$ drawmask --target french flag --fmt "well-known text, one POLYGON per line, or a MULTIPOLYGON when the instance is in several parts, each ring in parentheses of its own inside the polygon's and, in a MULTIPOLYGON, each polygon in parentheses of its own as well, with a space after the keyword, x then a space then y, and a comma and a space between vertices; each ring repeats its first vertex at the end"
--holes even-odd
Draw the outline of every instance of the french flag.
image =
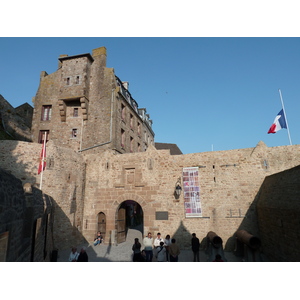
POLYGON ((271 133, 275 133, 280 130, 280 129, 285 128, 287 129, 286 120, 283 109, 276 115, 275 119, 268 132, 268 134, 271 133))

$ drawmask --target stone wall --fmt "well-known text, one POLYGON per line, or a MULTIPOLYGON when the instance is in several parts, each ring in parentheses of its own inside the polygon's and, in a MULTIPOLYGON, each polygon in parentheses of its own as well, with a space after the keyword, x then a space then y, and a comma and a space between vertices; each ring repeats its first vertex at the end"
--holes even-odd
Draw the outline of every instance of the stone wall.
POLYGON ((300 224, 299 220, 300 210, 300 166, 266 177, 260 190, 257 201, 257 208, 259 224, 259 230, 262 243, 262 247, 265 254, 273 261, 284 261, 295 262, 299 261, 300 251, 300 224))
MULTIPOLYGON (((84 199, 85 175, 85 164, 83 156, 70 149, 57 146, 51 141, 48 141, 46 148, 47 163, 45 171, 43 172, 42 187, 42 192, 50 196, 52 200, 54 212, 53 221, 53 247, 60 249, 69 248, 73 245, 76 245, 84 240, 81 234, 84 199)), ((41 176, 37 174, 42 144, 11 141, 0 141, 0 167, 21 180, 22 184, 29 183, 38 189, 40 188, 41 176)))
POLYGON ((52 200, 49 196, 44 194, 39 190, 27 183, 23 190, 22 182, 14 176, 0 169, 0 257, 0 261, 15 262, 26 262, 33 261, 35 262, 50 261, 53 248, 52 232, 53 226, 53 217, 52 200))
MULTIPOLYGON (((131 200, 139 204, 143 212, 143 233, 150 231, 155 235, 160 231, 164 237, 167 233, 176 238, 182 248, 189 248, 191 233, 195 232, 203 245, 208 231, 215 231, 223 240, 226 250, 233 250, 235 246, 235 232, 239 229, 243 229, 261 238, 264 252, 270 252, 277 243, 282 252, 269 256, 275 260, 285 260, 287 251, 278 241, 279 236, 284 236, 288 240, 296 240, 297 231, 291 229, 296 225, 286 222, 290 220, 296 220, 297 206, 293 206, 297 197, 297 175, 300 169, 295 167, 300 165, 299 145, 268 148, 264 143, 260 142, 256 147, 252 148, 181 155, 170 155, 170 150, 157 150, 152 146, 145 152, 138 153, 116 154, 114 150, 109 150, 100 155, 78 153, 68 148, 58 146, 51 140, 47 144, 47 165, 43 174, 42 193, 51 197, 51 204, 53 208, 53 215, 48 216, 48 222, 53 219, 53 249, 65 249, 83 242, 92 242, 98 226, 97 214, 103 213, 106 219, 107 244, 116 230, 118 211, 124 201, 131 200), (203 214, 201 218, 185 218, 183 193, 177 200, 173 193, 178 179, 182 186, 182 171, 183 167, 198 167, 199 173, 201 206, 203 214), (285 180, 276 189, 277 180, 282 176, 280 172, 292 168, 296 168, 285 173, 285 180), (280 209, 269 204, 271 198, 265 197, 273 190, 274 202, 280 209), (157 218, 157 213, 167 213, 167 218, 163 220, 157 218), (277 232, 269 235, 270 228, 277 232), (285 190, 282 198, 279 193, 285 190), (284 195, 289 195, 287 201, 284 195)), ((39 192, 41 177, 37 172, 41 149, 41 144, 13 141, 0 141, 0 167, 20 180, 19 191, 25 183, 29 183, 39 192)), ((33 226, 39 226, 46 223, 44 217, 33 226)), ((27 210, 29 220, 33 218, 33 213, 27 210)), ((42 246, 37 246, 38 252, 41 253, 42 246)), ((13 259, 20 259, 15 254, 13 259)), ((19 253, 20 249, 12 251, 19 253)), ((5 227, 1 232, 6 233, 5 227)))
POLYGON ((24 104, 16 108, 13 108, 8 101, 7 102, 1 94, 0 96, 0 131, 3 130, 9 135, 10 139, 14 139, 24 141, 31 141, 31 121, 33 112, 33 108, 27 103, 24 104))
POLYGON ((182 155, 170 155, 168 150, 156 150, 153 146, 143 153, 117 155, 109 151, 100 156, 87 155, 87 180, 85 198, 84 221, 86 226, 82 229, 87 240, 91 240, 95 234, 97 227, 97 214, 103 212, 107 219, 107 233, 116 229, 116 220, 119 207, 125 200, 133 200, 141 206, 144 214, 144 232, 151 231, 155 236, 158 231, 164 236, 168 234, 176 236, 182 248, 186 248, 190 246, 191 233, 195 232, 200 240, 204 240, 208 231, 214 231, 223 239, 225 247, 232 251, 234 247, 234 235, 237 229, 244 229, 254 234, 259 234, 256 210, 252 205, 266 176, 297 166, 300 162, 299 145, 269 148, 261 142, 253 148, 182 155), (175 182, 182 177, 182 168, 199 166, 200 194, 203 214, 201 218, 185 218, 183 195, 180 196, 179 201, 174 197, 175 182), (156 220, 156 212, 168 212, 168 220, 156 220))

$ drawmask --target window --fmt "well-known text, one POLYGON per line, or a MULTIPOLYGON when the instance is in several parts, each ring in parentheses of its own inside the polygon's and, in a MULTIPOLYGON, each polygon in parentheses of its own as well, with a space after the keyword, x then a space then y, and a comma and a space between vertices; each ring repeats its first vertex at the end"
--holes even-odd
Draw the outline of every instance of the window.
POLYGON ((78 117, 78 108, 74 108, 73 113, 73 117, 78 117))
POLYGON ((125 148, 125 132, 122 128, 121 130, 121 147, 124 148, 125 148))
POLYGON ((121 118, 124 122, 125 120, 125 105, 121 104, 121 118))
POLYGON ((67 77, 66 80, 66 85, 70 85, 70 77, 67 77))
POLYGON ((133 129, 133 121, 134 123, 133 119, 134 121, 133 117, 133 116, 134 115, 130 114, 130 128, 133 129))
POLYGON ((142 135, 141 134, 141 124, 138 122, 137 126, 138 136, 142 135))
POLYGON ((75 83, 75 84, 79 84, 80 82, 80 76, 76 76, 75 83))
POLYGON ((45 135, 46 137, 46 143, 49 139, 49 135, 50 131, 48 130, 41 130, 39 133, 39 138, 38 143, 44 144, 42 143, 44 143, 45 135))
POLYGON ((43 105, 42 107, 42 111, 41 120, 43 121, 47 121, 51 120, 52 109, 52 105, 43 105))
POLYGON ((134 141, 133 137, 130 137, 130 152, 133 152, 133 147, 134 141))
POLYGON ((78 130, 75 128, 76 129, 72 129, 72 138, 77 138, 78 130))

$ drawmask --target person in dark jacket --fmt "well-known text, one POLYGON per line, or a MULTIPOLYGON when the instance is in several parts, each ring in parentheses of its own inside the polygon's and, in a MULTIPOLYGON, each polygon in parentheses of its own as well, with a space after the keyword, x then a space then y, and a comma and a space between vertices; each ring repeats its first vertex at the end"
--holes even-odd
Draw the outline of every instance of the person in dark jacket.
POLYGON ((84 246, 81 250, 77 260, 77 262, 88 262, 88 256, 86 252, 86 248, 84 246))
POLYGON ((192 236, 191 242, 192 246, 193 256, 193 261, 196 262, 196 261, 200 262, 199 256, 199 252, 200 246, 199 239, 197 238, 195 233, 193 233, 192 236))

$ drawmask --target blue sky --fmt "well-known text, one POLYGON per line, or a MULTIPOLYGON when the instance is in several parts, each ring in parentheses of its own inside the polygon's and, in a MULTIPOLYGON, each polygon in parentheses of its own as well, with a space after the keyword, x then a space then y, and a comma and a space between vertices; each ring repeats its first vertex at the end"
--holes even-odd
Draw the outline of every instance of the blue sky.
POLYGON ((119 37, 50 38, 29 38, 1 37, 0 42, 0 94, 15 107, 25 102, 32 104, 31 100, 38 88, 40 72, 45 71, 49 74, 56 71, 60 54, 74 55, 84 53, 91 53, 93 49, 104 45, 107 49, 107 67, 113 67, 116 75, 123 81, 129 81, 129 90, 141 109, 145 106, 153 122, 156 142, 176 143, 184 154, 189 153, 235 149, 253 147, 262 140, 270 147, 289 144, 287 129, 283 129, 275 134, 266 134, 277 113, 282 109, 278 89, 281 89, 293 144, 299 144, 300 140, 298 125, 300 113, 300 38, 270 38, 234 37, 229 38, 211 37, 168 37, 139 37, 133 38, 119 37))

